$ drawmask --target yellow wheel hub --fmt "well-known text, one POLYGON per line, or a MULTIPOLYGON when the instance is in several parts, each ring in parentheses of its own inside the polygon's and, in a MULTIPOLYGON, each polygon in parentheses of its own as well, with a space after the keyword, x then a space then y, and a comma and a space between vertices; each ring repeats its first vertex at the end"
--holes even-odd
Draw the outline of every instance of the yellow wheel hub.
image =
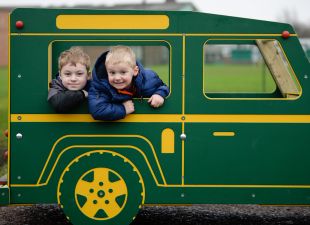
POLYGON ((128 193, 126 184, 124 180, 118 173, 113 170, 106 168, 95 168, 88 171, 80 177, 76 185, 75 190, 75 199, 78 206, 82 213, 88 217, 93 219, 100 220, 104 220, 113 218, 121 212, 123 208, 126 204, 127 198, 128 193))

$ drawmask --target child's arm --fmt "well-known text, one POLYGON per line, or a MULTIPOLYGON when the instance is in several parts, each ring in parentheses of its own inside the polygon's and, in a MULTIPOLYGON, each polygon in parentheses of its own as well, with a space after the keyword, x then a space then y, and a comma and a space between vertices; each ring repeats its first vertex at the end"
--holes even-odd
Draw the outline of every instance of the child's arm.
POLYGON ((125 106, 126 115, 133 113, 135 111, 134 106, 134 104, 132 100, 128 100, 124 102, 123 101, 124 108, 125 106))
POLYGON ((152 90, 152 94, 148 102, 152 107, 156 108, 162 106, 166 97, 169 95, 169 89, 165 83, 160 79, 156 72, 149 70, 150 71, 149 74, 150 75, 149 80, 151 85, 150 90, 152 90))
POLYGON ((83 91, 76 91, 67 90, 63 91, 60 91, 49 98, 48 101, 52 106, 55 110, 56 112, 60 113, 64 113, 69 111, 81 104, 87 97, 83 91))
POLYGON ((108 94, 101 92, 90 90, 88 100, 89 98, 89 110, 95 120, 105 120, 112 121, 122 119, 126 116, 126 109, 123 103, 111 103, 111 98, 108 94))
POLYGON ((155 92, 154 94, 157 94, 164 98, 168 96, 170 91, 167 85, 162 82, 161 86, 160 84, 159 86, 155 92))

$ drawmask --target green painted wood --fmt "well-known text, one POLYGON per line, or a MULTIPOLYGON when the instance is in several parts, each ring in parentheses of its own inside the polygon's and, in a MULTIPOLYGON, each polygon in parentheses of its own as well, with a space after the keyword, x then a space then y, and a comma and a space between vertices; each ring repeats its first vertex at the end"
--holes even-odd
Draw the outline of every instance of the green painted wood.
POLYGON ((10 203, 9 198, 10 194, 9 196, 9 187, 7 186, 0 186, 0 205, 8 205, 10 203))
MULTIPOLYGON (((310 74, 310 67, 296 35, 284 40, 280 35, 285 29, 294 35, 294 29, 287 24, 192 12, 137 11, 71 10, 67 9, 17 9, 11 14, 10 61, 10 114, 54 114, 53 110, 46 101, 48 89, 48 78, 57 71, 57 54, 72 45, 97 46, 114 44, 143 45, 152 40, 154 45, 161 44, 170 48, 171 94, 162 108, 154 110, 149 107, 146 100, 134 99, 136 114, 167 114, 176 118, 175 122, 141 123, 86 122, 72 123, 52 123, 10 122, 10 174, 11 178, 10 203, 57 203, 57 198, 59 179, 72 160, 88 152, 99 150, 106 150, 121 155, 131 161, 142 175, 145 186, 145 204, 181 204, 212 203, 235 204, 309 204, 310 188, 293 185, 310 185, 308 139, 310 123, 257 123, 191 122, 178 118, 182 116, 183 81, 184 83, 184 113, 191 115, 225 114, 276 115, 310 115, 310 93, 309 80, 304 78, 310 74), (297 100, 266 99, 226 99, 216 100, 206 98, 203 92, 203 49, 206 42, 217 44, 255 44, 255 39, 275 39, 281 45, 302 89, 302 95, 297 100), (167 30, 58 30, 55 25, 55 17, 62 14, 154 14, 169 15, 170 25, 167 30), (168 127, 175 132, 175 154, 161 154, 161 132, 168 127), (212 135, 214 131, 223 132, 235 132, 235 137, 216 137, 212 135), (19 30, 14 27, 17 20, 24 20, 24 28, 19 30), (183 152, 180 136, 183 131, 186 135, 183 152), (16 133, 23 133, 23 139, 16 139, 16 133), (182 155, 184 155, 184 177, 183 177, 182 155), (95 138, 80 135, 97 135, 95 138), (41 186, 36 186, 41 177, 41 186), (134 137, 124 137, 124 135, 134 135, 134 137), (260 185, 279 185, 266 187, 260 185), (117 34, 132 34, 127 36, 117 34), (111 36, 104 35, 112 32, 111 36), (233 187, 224 185, 238 185, 233 187), (250 187, 244 185, 255 185, 250 187)), ((72 113, 74 114, 88 114, 87 103, 72 113)), ((61 188, 73 190, 75 182, 61 188)), ((82 168, 92 170, 91 163, 87 162, 82 168)), ((245 93, 246 97, 264 97, 257 94, 252 95, 245 93)), ((94 156, 95 165, 99 165, 101 161, 94 156)), ((279 97, 278 93, 271 93, 269 97, 279 97)), ((79 175, 74 174, 76 183, 79 175)), ((134 179, 129 179, 128 184, 134 182, 134 179)))
MULTIPOLYGON (((188 33, 235 33, 282 33, 283 30, 287 30, 291 33, 295 33, 294 29, 289 24, 241 18, 194 12, 162 11, 146 11, 124 10, 104 10, 104 14, 117 15, 129 15, 134 14, 139 15, 143 15, 147 14, 152 15, 169 15, 170 24, 169 28, 165 30, 99 30, 100 29, 89 30, 89 32, 103 33, 107 32, 108 33, 114 32, 119 33, 139 33, 142 31, 148 33, 152 33, 156 31, 156 33, 177 33, 181 32, 188 33)), ((15 9, 11 15, 11 33, 19 32, 21 31, 15 28, 15 21, 21 20, 24 21, 25 26, 22 32, 31 33, 44 33, 48 32, 63 33, 81 32, 83 30, 69 30, 57 29, 55 20, 58 15, 100 15, 103 11, 98 10, 58 9, 15 9)))

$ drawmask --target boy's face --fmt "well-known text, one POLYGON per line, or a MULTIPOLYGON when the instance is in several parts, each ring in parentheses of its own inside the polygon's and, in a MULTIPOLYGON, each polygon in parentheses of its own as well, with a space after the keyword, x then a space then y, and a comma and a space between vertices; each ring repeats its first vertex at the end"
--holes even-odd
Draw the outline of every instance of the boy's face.
POLYGON ((133 68, 126 63, 119 63, 117 64, 107 64, 106 67, 108 75, 108 80, 111 85, 115 88, 119 90, 125 89, 130 87, 132 82, 132 78, 138 74, 138 70, 139 72, 138 66, 136 66, 133 68))
POLYGON ((85 65, 79 63, 75 64, 77 65, 69 64, 64 65, 60 71, 60 77, 62 81, 62 84, 69 90, 74 90, 72 91, 78 90, 82 90, 85 86, 89 78, 89 74, 88 73, 85 65))

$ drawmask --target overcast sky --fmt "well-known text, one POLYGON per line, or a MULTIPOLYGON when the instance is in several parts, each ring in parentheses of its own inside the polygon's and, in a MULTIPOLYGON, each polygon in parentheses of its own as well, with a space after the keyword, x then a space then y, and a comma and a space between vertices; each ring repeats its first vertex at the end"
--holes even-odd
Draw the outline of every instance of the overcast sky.
MULTIPOLYGON (((176 0, 180 2, 193 2, 199 10, 199 11, 217 14, 257 19, 277 21, 284 21, 284 17, 294 17, 301 22, 310 24, 310 0, 176 0)), ((89 4, 94 5, 105 4, 111 6, 117 2, 117 4, 124 3, 141 3, 143 0, 70 0, 0 0, 0 6, 12 6, 16 7, 21 6, 41 6, 45 7, 52 6, 66 6, 70 7, 76 4, 89 4)), ((162 2, 165 0, 146 0, 146 2, 162 2)))

